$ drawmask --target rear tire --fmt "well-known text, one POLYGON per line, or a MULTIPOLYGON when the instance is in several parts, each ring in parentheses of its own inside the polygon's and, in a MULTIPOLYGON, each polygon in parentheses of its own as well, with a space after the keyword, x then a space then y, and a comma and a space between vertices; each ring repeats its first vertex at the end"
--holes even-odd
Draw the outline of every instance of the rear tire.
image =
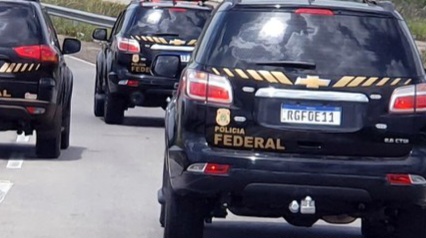
POLYGON ((70 133, 71 115, 71 101, 70 101, 67 106, 64 112, 63 113, 64 115, 62 123, 62 127, 63 129, 61 133, 61 149, 65 149, 69 148, 70 142, 70 133))
POLYGON ((364 218, 362 218, 361 225, 361 232, 364 238, 388 238, 392 237, 392 231, 388 230, 389 225, 388 227, 384 222, 380 221, 375 221, 364 218))
POLYGON ((113 95, 109 93, 106 94, 104 105, 104 119, 107 124, 122 124, 124 117, 124 100, 118 96, 113 95))
MULTIPOLYGON (((96 73, 95 81, 94 100, 94 114, 96 117, 100 117, 104 116, 104 107, 105 95, 102 89, 99 78, 99 75, 100 74, 96 73)), ((96 70, 98 73, 98 68, 96 70)))
POLYGON ((97 117, 102 117, 104 115, 104 111, 105 95, 100 93, 95 93, 94 98, 94 115, 97 117))
POLYGON ((62 109, 58 108, 53 122, 53 126, 51 130, 46 131, 42 130, 37 131, 36 144, 36 153, 37 157, 42 158, 58 158, 61 153, 60 147, 61 148, 62 121, 62 109))
POLYGON ((202 199, 198 199, 190 196, 180 196, 174 192, 171 186, 169 176, 164 165, 163 172, 163 187, 165 202, 161 207, 160 218, 160 224, 163 218, 164 227, 164 238, 202 238, 203 236, 205 214, 206 212, 205 206, 202 199))
POLYGON ((419 207, 413 207, 406 209, 400 210, 396 222, 396 227, 395 238, 426 238, 426 210, 419 207))
POLYGON ((169 190, 169 196, 166 201, 165 208, 164 231, 164 238, 203 238, 204 222, 204 207, 201 199, 197 199, 189 196, 180 196, 169 190))
POLYGON ((164 228, 165 226, 165 205, 161 204, 161 207, 159 220, 161 227, 164 228))

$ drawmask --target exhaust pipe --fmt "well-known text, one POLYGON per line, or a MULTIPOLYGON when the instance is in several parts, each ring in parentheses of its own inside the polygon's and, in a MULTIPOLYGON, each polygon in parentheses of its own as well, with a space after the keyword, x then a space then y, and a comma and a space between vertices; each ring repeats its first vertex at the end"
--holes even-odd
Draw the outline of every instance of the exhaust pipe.
POLYGON ((132 94, 130 98, 131 98, 131 102, 135 105, 142 105, 142 104, 144 101, 144 95, 140 92, 136 92, 132 94))

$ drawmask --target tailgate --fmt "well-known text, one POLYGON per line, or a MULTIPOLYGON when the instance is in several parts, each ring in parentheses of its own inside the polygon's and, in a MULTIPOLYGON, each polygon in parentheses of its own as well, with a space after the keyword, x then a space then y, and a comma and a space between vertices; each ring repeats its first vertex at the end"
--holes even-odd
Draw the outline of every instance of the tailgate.
MULTIPOLYGON (((206 141, 213 146, 258 151, 266 151, 293 154, 378 157, 394 157, 405 156, 411 151, 413 139, 419 132, 414 122, 416 115, 412 113, 390 113, 392 95, 396 92, 412 91, 413 85, 424 82, 424 74, 410 38, 401 29, 399 21, 389 16, 337 11, 330 9, 310 9, 288 9, 275 12, 242 10, 237 12, 230 11, 223 14, 225 25, 216 26, 217 35, 212 37, 217 42, 209 42, 214 46, 207 57, 205 70, 211 74, 227 79, 232 86, 232 104, 207 103, 206 141)), ((404 107, 402 100, 399 106, 404 107)))

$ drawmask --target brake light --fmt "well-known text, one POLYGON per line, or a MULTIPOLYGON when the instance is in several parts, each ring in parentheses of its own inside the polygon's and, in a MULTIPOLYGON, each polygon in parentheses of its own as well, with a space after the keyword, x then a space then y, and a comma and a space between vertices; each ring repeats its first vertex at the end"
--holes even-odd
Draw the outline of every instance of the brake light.
POLYGON ((30 45, 28 46, 22 46, 13 48, 17 55, 22 58, 26 58, 31 59, 38 60, 42 62, 54 62, 54 63, 58 62, 58 55, 55 49, 48 45, 30 45))
POLYGON ((222 164, 204 163, 195 163, 197 164, 193 164, 188 167, 187 171, 197 173, 202 173, 210 175, 225 175, 229 174, 229 173, 231 166, 226 164, 222 164))
POLYGON ((184 75, 184 79, 186 87, 186 95, 192 99, 205 101, 209 102, 224 103, 232 103, 232 89, 229 80, 225 77, 207 73, 195 70, 188 69, 184 75))
POLYGON ((411 85, 397 88, 393 91, 390 102, 389 109, 390 113, 403 113, 426 112, 426 84, 418 84, 416 85, 411 85))
POLYGON ((300 8, 295 11, 296 14, 304 14, 319 15, 328 16, 332 16, 334 15, 333 11, 327 9, 323 9, 305 8, 300 8))
POLYGON ((26 107, 27 110, 29 114, 34 115, 39 115, 45 113, 45 108, 39 107, 26 107))
POLYGON ((118 48, 121 52, 122 51, 126 53, 139 53, 140 51, 140 46, 138 41, 137 40, 120 37, 117 40, 118 48))
POLYGON ((229 172, 230 167, 229 165, 221 164, 211 164, 209 162, 205 168, 204 172, 205 174, 220 175, 228 174, 229 172))
POLYGON ((187 10, 183 8, 170 8, 169 11, 172 12, 186 12, 187 10))

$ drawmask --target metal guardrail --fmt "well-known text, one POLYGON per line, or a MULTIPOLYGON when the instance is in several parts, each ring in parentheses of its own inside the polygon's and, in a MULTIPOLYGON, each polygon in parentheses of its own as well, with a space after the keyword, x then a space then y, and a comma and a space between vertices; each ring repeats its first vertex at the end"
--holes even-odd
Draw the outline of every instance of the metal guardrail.
POLYGON ((117 18, 86 12, 82 11, 68 8, 49 4, 43 4, 43 5, 47 10, 50 15, 77 21, 86 23, 102 27, 112 28, 116 19, 117 18))

